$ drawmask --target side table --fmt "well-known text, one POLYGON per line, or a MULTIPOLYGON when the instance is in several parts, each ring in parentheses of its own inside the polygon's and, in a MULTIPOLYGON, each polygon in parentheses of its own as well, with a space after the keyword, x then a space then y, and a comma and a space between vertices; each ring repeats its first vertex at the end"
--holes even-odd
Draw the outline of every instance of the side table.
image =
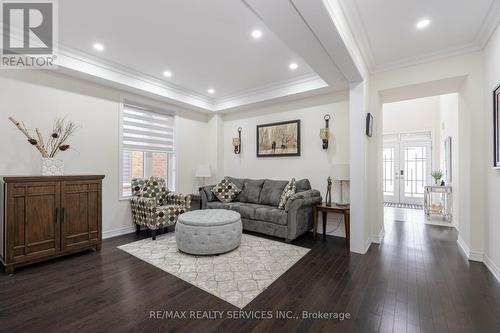
POLYGON ((313 212, 313 239, 316 240, 317 236, 317 227, 318 213, 320 212, 322 213, 323 229, 323 239, 326 239, 326 229, 327 215, 329 212, 334 213, 343 214, 344 218, 345 231, 346 235, 346 247, 350 248, 350 205, 342 206, 337 205, 334 203, 332 203, 331 206, 327 206, 326 203, 320 203, 314 207, 313 212))

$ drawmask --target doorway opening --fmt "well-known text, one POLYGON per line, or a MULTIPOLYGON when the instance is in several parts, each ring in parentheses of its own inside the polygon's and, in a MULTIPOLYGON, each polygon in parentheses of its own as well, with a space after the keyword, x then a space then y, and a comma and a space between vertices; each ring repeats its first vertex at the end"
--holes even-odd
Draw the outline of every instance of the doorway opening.
POLYGON ((451 188, 453 183, 457 181, 458 174, 452 171, 458 150, 458 94, 449 94, 413 99, 383 104, 383 131, 382 182, 384 205, 384 217, 400 221, 413 221, 431 224, 451 225, 451 199, 445 189, 451 188), (439 171, 444 175, 439 178, 439 171))

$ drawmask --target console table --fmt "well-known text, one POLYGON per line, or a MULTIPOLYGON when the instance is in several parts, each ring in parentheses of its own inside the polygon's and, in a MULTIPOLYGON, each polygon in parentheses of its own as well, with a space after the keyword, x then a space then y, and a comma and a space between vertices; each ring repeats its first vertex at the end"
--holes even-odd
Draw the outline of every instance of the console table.
POLYGON ((70 175, 66 176, 41 176, 3 177, 1 180, 3 187, 0 191, 0 216, 2 223, 0 230, 0 260, 5 267, 6 273, 12 273, 15 268, 44 260, 50 259, 77 252, 90 249, 100 250, 102 241, 101 210, 102 175, 70 175))
POLYGON ((317 227, 318 213, 322 211, 323 231, 323 239, 327 238, 326 237, 326 231, 327 215, 329 212, 333 213, 342 214, 344 217, 344 221, 346 237, 346 247, 350 249, 350 206, 340 206, 333 203, 329 206, 325 203, 320 203, 314 207, 313 212, 313 239, 316 240, 317 236, 317 227))
POLYGON ((452 217, 452 186, 440 186, 436 185, 434 186, 425 186, 424 191, 424 211, 427 219, 430 219, 431 214, 436 215, 442 216, 443 220, 451 221, 452 217), (439 205, 433 205, 432 194, 438 195, 440 198, 439 205))

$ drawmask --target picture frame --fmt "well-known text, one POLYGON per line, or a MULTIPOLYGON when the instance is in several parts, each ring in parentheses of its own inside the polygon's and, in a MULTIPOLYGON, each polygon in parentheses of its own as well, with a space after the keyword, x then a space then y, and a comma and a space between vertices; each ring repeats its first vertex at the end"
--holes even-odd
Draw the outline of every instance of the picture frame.
POLYGON ((276 157, 299 156, 301 155, 300 124, 301 124, 300 120, 291 120, 293 121, 288 121, 264 124, 256 126, 256 136, 257 140, 256 145, 256 157, 276 157))
POLYGON ((500 86, 499 84, 493 92, 493 150, 494 148, 493 155, 493 168, 500 168, 500 116, 499 112, 500 104, 500 86))
POLYGON ((447 183, 451 183, 452 181, 452 138, 449 136, 445 138, 444 143, 444 160, 445 174, 445 178, 447 183))
POLYGON ((373 133, 373 116, 371 113, 367 113, 366 116, 366 134, 368 137, 372 137, 373 133))

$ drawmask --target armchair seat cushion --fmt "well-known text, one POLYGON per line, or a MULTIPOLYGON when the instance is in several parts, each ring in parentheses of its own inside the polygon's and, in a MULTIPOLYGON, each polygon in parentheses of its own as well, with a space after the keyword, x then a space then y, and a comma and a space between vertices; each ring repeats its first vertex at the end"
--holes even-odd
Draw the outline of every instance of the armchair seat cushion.
POLYGON ((179 215, 187 211, 186 207, 181 205, 162 205, 152 209, 155 210, 156 215, 159 219, 163 218, 166 222, 166 224, 170 225, 175 223, 179 215))

